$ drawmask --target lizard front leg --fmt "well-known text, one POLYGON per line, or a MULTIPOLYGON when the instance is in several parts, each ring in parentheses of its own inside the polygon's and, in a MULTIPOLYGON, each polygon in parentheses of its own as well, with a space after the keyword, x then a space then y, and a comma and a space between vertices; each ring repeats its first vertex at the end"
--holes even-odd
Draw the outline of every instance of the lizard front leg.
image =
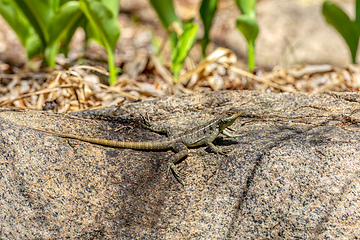
POLYGON ((221 154, 225 154, 226 152, 224 150, 220 149, 217 147, 212 143, 219 134, 219 132, 217 131, 213 131, 207 139, 205 143, 214 153, 221 154))
POLYGON ((226 154, 227 151, 220 149, 217 147, 211 142, 206 142, 206 144, 214 153, 218 154, 222 154, 222 155, 226 154))
POLYGON ((244 135, 236 135, 232 134, 225 129, 222 131, 222 134, 230 138, 240 137, 244 135))
POLYGON ((184 178, 183 174, 180 173, 180 170, 175 164, 188 155, 188 148, 182 143, 174 143, 172 146, 173 149, 176 153, 169 158, 168 163, 168 173, 170 170, 171 169, 176 179, 180 182, 184 178))

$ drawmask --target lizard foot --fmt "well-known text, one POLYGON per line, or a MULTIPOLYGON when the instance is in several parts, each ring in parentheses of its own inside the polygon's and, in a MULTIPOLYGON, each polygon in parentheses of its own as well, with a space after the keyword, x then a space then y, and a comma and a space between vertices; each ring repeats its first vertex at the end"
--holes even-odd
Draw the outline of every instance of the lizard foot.
POLYGON ((218 152, 215 153, 222 155, 226 155, 225 156, 229 154, 231 151, 230 149, 222 148, 223 149, 219 149, 218 152))
POLYGON ((185 175, 179 171, 181 171, 181 168, 177 166, 174 163, 170 162, 168 164, 168 168, 167 175, 168 177, 168 175, 171 170, 173 174, 176 179, 183 185, 183 183, 182 183, 185 177, 185 175))

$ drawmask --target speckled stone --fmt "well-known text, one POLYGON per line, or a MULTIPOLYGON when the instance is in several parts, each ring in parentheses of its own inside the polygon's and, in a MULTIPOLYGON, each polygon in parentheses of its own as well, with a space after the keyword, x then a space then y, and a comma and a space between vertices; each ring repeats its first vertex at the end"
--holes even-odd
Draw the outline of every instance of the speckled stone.
POLYGON ((358 109, 360 100, 358 94, 280 94, 239 91, 222 91, 212 93, 176 96, 74 115, 56 114, 33 111, 0 110, 0 239, 62 239, 66 238, 89 239, 357 239, 360 234, 360 125, 355 122, 360 116, 356 111, 351 116, 353 122, 340 125, 344 108, 358 109), (224 137, 214 141, 217 146, 231 150, 226 156, 217 156, 205 147, 191 148, 188 157, 178 164, 186 176, 183 187, 171 175, 167 176, 166 159, 174 153, 170 151, 139 151, 128 149, 117 149, 54 136, 30 129, 34 127, 86 136, 116 140, 143 141, 160 139, 165 137, 140 127, 138 115, 147 113, 156 124, 173 128, 177 130, 200 124, 228 108, 242 109, 243 115, 232 125, 235 132, 244 136, 233 139, 224 137), (93 114, 103 117, 94 119, 93 114))

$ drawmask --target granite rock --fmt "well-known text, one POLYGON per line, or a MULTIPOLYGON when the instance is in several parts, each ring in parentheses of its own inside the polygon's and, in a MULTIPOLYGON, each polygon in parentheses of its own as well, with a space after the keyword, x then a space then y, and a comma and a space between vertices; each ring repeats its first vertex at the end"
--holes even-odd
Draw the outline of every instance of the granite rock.
POLYGON ((134 103, 116 108, 103 109, 74 115, 7 109, 0 110, 0 239, 50 239, 61 238, 96 239, 355 239, 360 236, 360 130, 358 122, 360 115, 357 110, 360 100, 357 93, 293 94, 280 94, 243 91, 221 91, 206 94, 199 93, 134 103), (188 157, 178 164, 186 175, 183 186, 167 173, 166 159, 174 153, 170 151, 139 151, 128 149, 117 149, 54 136, 30 129, 32 127, 106 139, 132 141, 143 141, 160 139, 165 137, 141 127, 140 114, 148 113, 154 123, 180 130, 203 122, 229 108, 240 108, 243 114, 232 127, 241 137, 229 139, 223 136, 216 140, 215 145, 232 150, 225 156, 217 156, 205 147, 191 148, 188 157), (117 118, 96 118, 95 115, 117 118))

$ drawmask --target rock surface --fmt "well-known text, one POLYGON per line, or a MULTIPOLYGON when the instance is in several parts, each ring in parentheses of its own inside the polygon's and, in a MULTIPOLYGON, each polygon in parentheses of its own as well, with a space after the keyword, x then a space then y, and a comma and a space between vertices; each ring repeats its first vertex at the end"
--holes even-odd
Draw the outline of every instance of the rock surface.
POLYGON ((115 109, 99 110, 97 114, 109 115, 118 121, 88 119, 68 115, 29 111, 1 110, 0 173, 0 239, 50 239, 67 237, 85 239, 280 239, 354 239, 360 236, 360 138, 357 109, 360 101, 359 94, 281 94, 250 92, 223 91, 204 94, 185 95, 135 103, 115 109), (141 151, 111 148, 69 139, 65 139, 29 129, 31 127, 114 140, 143 141, 164 138, 143 128, 139 124, 139 114, 147 113, 154 122, 170 127, 185 128, 205 121, 228 108, 240 108, 244 115, 234 123, 233 128, 241 137, 231 139, 221 138, 214 144, 232 150, 227 156, 219 156, 209 151, 205 146, 191 149, 188 157, 178 164, 186 176, 183 186, 176 181, 172 175, 166 176, 166 159, 174 153, 170 151, 141 151), (347 119, 341 114, 349 114, 351 109, 354 113, 347 119))

